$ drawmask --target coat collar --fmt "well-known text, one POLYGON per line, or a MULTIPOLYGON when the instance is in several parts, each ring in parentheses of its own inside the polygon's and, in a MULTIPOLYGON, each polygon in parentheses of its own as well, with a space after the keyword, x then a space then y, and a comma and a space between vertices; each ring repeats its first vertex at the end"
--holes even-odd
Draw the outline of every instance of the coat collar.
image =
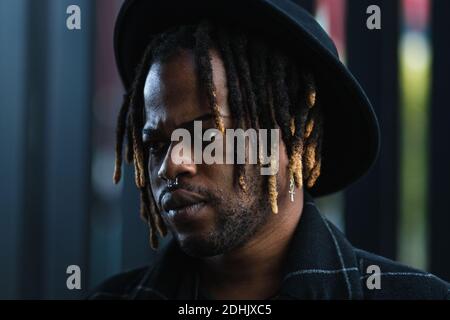
POLYGON ((361 299, 363 292, 360 282, 360 274, 353 248, 340 231, 326 219, 320 213, 312 197, 305 192, 303 213, 291 242, 286 262, 281 292, 282 296, 298 299, 361 299))
MULTIPOLYGON (((362 299, 363 291, 360 281, 360 272, 358 268, 353 248, 340 231, 321 215, 311 195, 305 192, 304 207, 300 221, 293 236, 285 263, 282 286, 278 297, 282 299, 362 299)), ((199 261, 184 254, 172 239, 167 246, 162 250, 157 259, 135 290, 133 297, 137 299, 196 299, 198 292, 198 286, 196 274, 199 261)))

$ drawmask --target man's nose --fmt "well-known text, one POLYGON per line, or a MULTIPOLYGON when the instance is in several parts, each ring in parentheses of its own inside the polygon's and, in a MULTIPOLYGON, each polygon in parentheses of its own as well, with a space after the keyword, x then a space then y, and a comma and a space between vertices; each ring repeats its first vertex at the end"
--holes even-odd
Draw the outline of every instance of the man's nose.
POLYGON ((173 142, 169 148, 158 172, 158 176, 162 179, 167 181, 172 180, 180 176, 192 176, 196 174, 197 167, 193 159, 192 154, 192 150, 184 148, 180 153, 181 147, 180 143, 176 149, 173 142))

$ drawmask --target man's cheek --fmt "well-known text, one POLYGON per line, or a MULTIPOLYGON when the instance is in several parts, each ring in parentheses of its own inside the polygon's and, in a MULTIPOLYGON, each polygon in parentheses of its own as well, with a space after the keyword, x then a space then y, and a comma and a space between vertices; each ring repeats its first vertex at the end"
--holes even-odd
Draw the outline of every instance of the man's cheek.
MULTIPOLYGON (((233 185, 233 177, 234 171, 235 166, 228 164, 204 164, 199 166, 198 175, 206 178, 208 185, 212 185, 212 189, 229 190, 233 185)), ((206 187, 206 185, 203 186, 206 187)))

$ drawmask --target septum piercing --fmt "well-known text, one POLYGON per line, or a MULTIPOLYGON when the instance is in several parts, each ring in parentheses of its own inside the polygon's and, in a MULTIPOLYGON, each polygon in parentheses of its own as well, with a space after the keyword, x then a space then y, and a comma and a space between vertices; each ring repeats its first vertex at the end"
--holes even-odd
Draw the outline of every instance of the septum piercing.
POLYGON ((175 180, 169 180, 168 184, 168 188, 170 189, 174 189, 174 188, 178 187, 179 183, 178 181, 178 177, 176 177, 175 180))

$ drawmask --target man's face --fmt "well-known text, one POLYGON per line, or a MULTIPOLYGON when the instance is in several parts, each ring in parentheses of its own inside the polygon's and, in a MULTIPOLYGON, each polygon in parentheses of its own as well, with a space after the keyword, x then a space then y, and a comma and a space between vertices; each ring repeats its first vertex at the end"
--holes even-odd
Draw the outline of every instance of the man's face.
MULTIPOLYGON (((154 62, 147 77, 144 92, 146 116, 143 136, 144 146, 150 150, 149 171, 152 193, 159 209, 166 224, 185 252, 194 256, 206 257, 224 253, 245 243, 266 221, 271 212, 268 203, 266 189, 257 167, 248 165, 245 176, 248 189, 245 194, 233 181, 235 166, 231 164, 193 164, 195 163, 176 164, 172 161, 171 151, 178 142, 171 142, 171 133, 178 128, 187 128, 192 134, 194 120, 202 120, 203 131, 215 127, 214 118, 206 97, 201 91, 198 86, 193 52, 186 50, 181 50, 164 64, 154 62), (168 189, 168 179, 173 180, 178 176, 179 188, 174 190, 168 189)), ((211 50, 214 83, 217 90, 217 99, 224 122, 225 128, 232 128, 232 120, 227 100, 226 75, 222 60, 215 51, 211 50)))

